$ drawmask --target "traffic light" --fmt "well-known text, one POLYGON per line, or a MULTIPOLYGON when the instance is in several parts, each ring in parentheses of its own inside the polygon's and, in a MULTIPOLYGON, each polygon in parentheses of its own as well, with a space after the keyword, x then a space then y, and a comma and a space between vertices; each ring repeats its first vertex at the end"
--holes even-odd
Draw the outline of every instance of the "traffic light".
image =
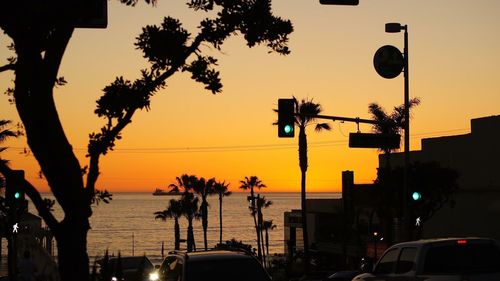
POLYGON ((6 178, 6 187, 5 196, 7 203, 11 206, 23 206, 25 199, 25 195, 24 190, 22 186, 24 179, 24 170, 14 170, 12 174, 6 178))
POLYGON ((422 199, 422 194, 420 192, 416 191, 415 190, 412 194, 412 197, 413 201, 418 201, 422 199))
POLYGON ((320 0, 320 4, 325 5, 357 5, 359 4, 359 0, 320 0))
POLYGON ((293 138, 294 136, 295 123, 295 119, 294 112, 295 114, 294 105, 294 99, 278 99, 278 136, 281 138, 293 138))

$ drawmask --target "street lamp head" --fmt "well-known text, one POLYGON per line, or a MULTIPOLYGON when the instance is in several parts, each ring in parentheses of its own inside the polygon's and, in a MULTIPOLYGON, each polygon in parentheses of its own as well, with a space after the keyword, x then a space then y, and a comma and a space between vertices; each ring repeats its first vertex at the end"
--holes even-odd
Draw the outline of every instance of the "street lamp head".
POLYGON ((404 29, 404 27, 399 23, 386 23, 385 26, 385 32, 390 33, 397 33, 404 29))

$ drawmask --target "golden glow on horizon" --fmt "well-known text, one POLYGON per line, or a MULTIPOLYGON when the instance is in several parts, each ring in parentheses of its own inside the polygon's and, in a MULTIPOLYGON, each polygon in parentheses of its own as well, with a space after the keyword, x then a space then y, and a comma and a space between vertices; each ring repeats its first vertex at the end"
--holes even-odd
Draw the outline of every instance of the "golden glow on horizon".
MULTIPOLYGON (((166 89, 153 98, 150 112, 138 112, 117 143, 116 150, 101 158, 101 173, 97 186, 114 191, 151 191, 158 187, 166 187, 183 173, 226 180, 233 191, 238 190, 240 180, 246 176, 257 175, 268 187, 267 191, 300 191, 300 176, 297 147, 280 145, 297 143, 297 139, 278 139, 276 129, 272 124, 278 116, 272 111, 280 97, 309 97, 322 104, 326 115, 368 118, 367 107, 370 102, 378 102, 389 110, 403 102, 403 77, 387 80, 378 76, 372 66, 373 53, 382 45, 392 44, 402 49, 403 35, 384 33, 384 23, 398 21, 409 25, 411 96, 421 97, 423 103, 413 112, 411 148, 420 149, 420 138, 441 135, 427 133, 456 134, 468 132, 471 118, 500 114, 500 70, 496 66, 500 64, 500 18, 496 15, 500 8, 500 1, 438 1, 431 4, 416 0, 406 1, 387 0, 373 1, 364 0, 356 7, 321 6, 318 1, 274 0, 273 5, 275 14, 292 20, 295 30, 290 39, 292 54, 286 57, 268 53, 262 45, 249 50, 241 37, 231 39, 223 45, 223 53, 211 52, 218 59, 224 86, 223 93, 214 96, 184 73, 177 74, 169 81, 166 89), (191 148, 174 152, 161 150, 144 151, 139 148, 191 148), (215 151, 192 151, 198 147, 226 147, 215 151), (265 149, 249 149, 256 145, 266 145, 265 149), (226 149, 235 146, 243 146, 247 149, 226 149)), ((70 83, 56 90, 56 101, 63 124, 82 166, 88 163, 85 153, 89 133, 98 130, 103 123, 92 112, 104 86, 121 74, 132 81, 147 64, 133 45, 134 39, 145 24, 158 24, 164 14, 179 17, 193 33, 203 13, 194 13, 186 8, 184 2, 160 1, 155 9, 142 4, 133 9, 111 0, 109 4, 109 28, 105 30, 76 30, 68 47, 60 72, 70 83)), ((356 183, 370 183, 375 179, 378 151, 371 149, 348 149, 347 134, 357 130, 355 124, 334 122, 331 132, 315 133, 312 127, 308 129, 309 161, 307 180, 309 191, 339 192, 341 187, 341 171, 354 170, 356 183)), ((13 168, 26 170, 27 178, 43 191, 48 191, 47 183, 38 177, 39 168, 32 156, 19 155, 20 149, 11 149, 1 156, 10 160, 13 168)), ((5 97, 0 99, 1 119, 19 120, 14 108, 5 97)), ((0 72, 0 90, 4 90, 14 76, 0 72)), ((26 146, 24 138, 6 142, 6 146, 21 148, 26 146)), ((0 61, 12 54, 2 47, 0 61)), ((0 36, 0 46, 9 44, 5 34, 0 36)), ((362 124, 361 131, 368 132, 370 127, 362 124)))

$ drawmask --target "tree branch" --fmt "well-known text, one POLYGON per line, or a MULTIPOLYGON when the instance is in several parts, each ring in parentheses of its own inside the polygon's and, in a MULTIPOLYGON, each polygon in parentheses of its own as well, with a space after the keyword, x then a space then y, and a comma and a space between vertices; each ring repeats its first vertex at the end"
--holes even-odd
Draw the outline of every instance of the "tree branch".
MULTIPOLYGON (((31 183, 26 180, 25 179, 22 186, 25 192, 29 197, 32 201, 38 211, 40 216, 42 217, 49 228, 53 230, 56 230, 59 223, 47 207, 39 192, 31 183)), ((7 178, 13 174, 13 170, 7 166, 5 162, 0 162, 0 172, 7 178)))
POLYGON ((0 73, 6 71, 11 70, 15 70, 15 64, 7 64, 3 66, 0 66, 0 73))
POLYGON ((86 190, 89 197, 89 201, 93 197, 95 190, 95 184, 98 178, 99 174, 99 159, 101 155, 103 155, 106 149, 126 126, 127 124, 131 123, 131 120, 136 110, 137 109, 132 109, 127 112, 123 119, 112 129, 109 132, 104 140, 100 143, 96 151, 89 151, 90 159, 89 168, 89 172, 87 176, 86 190))

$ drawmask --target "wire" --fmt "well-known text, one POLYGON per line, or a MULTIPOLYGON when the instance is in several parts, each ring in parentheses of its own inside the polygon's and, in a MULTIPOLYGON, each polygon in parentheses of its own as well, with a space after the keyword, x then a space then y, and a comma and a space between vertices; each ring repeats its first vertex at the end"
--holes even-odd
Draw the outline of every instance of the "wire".
MULTIPOLYGON (((210 146, 188 147, 178 147, 140 148, 117 148, 113 150, 116 153, 189 153, 212 152, 230 152, 253 151, 275 150, 290 149, 297 149, 297 143, 287 143, 285 144, 267 144, 245 145, 221 146, 210 146)), ((339 146, 348 144, 348 140, 338 140, 336 141, 326 141, 310 142, 308 146, 311 148, 324 147, 339 146)), ((438 131, 423 133, 419 133, 411 135, 411 138, 420 138, 423 136, 432 136, 437 134, 457 132, 464 132, 470 129, 458 129, 442 131, 438 131)), ((17 151, 24 151, 26 147, 10 147, 9 149, 17 151)), ((87 152, 87 148, 74 148, 75 151, 87 152)), ((345 136, 340 129, 341 134, 345 136)))

